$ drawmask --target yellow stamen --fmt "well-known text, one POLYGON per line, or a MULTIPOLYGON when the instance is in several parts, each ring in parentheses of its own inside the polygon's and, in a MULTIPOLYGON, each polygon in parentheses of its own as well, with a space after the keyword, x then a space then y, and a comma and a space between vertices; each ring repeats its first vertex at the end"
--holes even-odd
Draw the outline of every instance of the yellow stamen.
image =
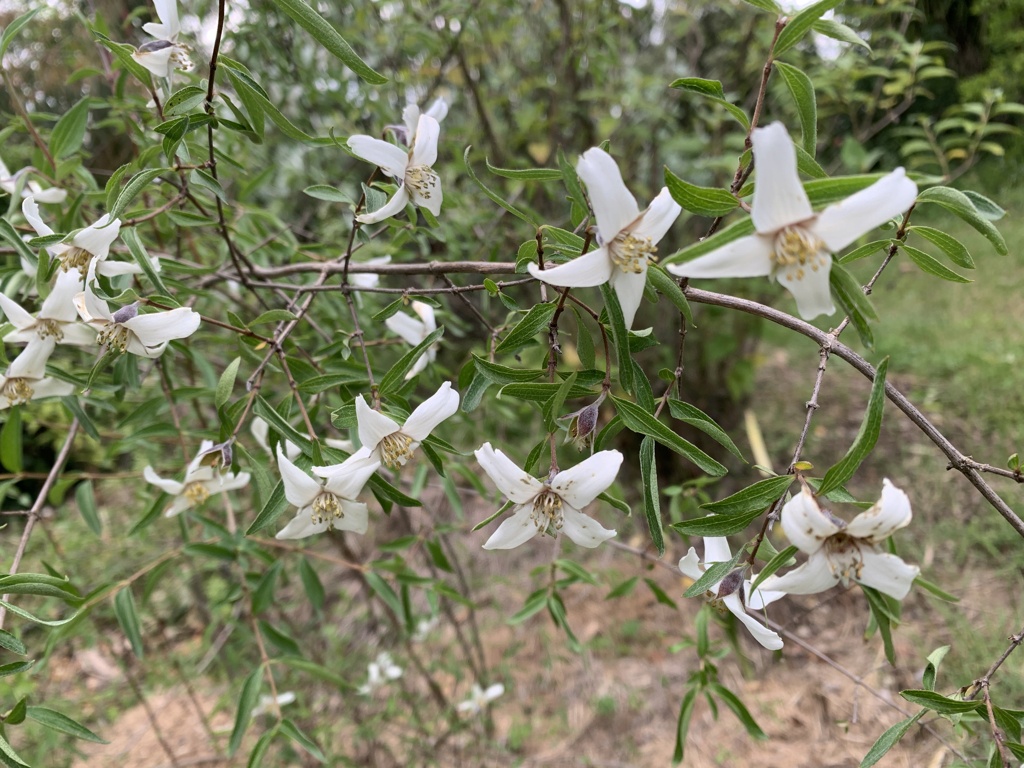
POLYGON ((859 541, 843 531, 830 536, 825 540, 824 545, 828 562, 833 574, 839 578, 845 586, 851 580, 860 581, 863 566, 863 556, 859 541))
POLYGON ((609 246, 609 255, 613 263, 620 268, 623 272, 639 274, 645 270, 649 261, 657 261, 655 255, 657 248, 650 237, 641 237, 625 231, 616 236, 609 246))
POLYGON ((430 166, 423 165, 409 167, 406 171, 405 178, 406 184, 418 193, 419 196, 425 199, 430 199, 435 189, 439 187, 440 183, 440 179, 430 166))
POLYGON ((112 351, 125 352, 129 341, 130 331, 122 325, 115 323, 107 323, 97 336, 97 343, 101 346, 105 345, 112 351))
POLYGON ((805 269, 816 271, 827 266, 827 250, 826 245, 800 226, 790 226, 783 229, 775 238, 773 251, 769 257, 775 269, 786 269, 786 280, 802 280, 806 275, 805 269))
POLYGON ((336 495, 326 491, 322 491, 312 503, 311 520, 316 525, 320 525, 326 522, 331 526, 334 521, 344 517, 342 508, 336 495))
POLYGON ((93 254, 77 246, 73 246, 59 256, 62 270, 65 272, 72 268, 76 268, 85 273, 93 256, 93 254))
POLYGON ((22 403, 26 403, 32 399, 34 391, 28 380, 20 377, 14 377, 6 380, 0 393, 4 397, 9 401, 11 405, 16 405, 22 403))
POLYGON ((396 468, 404 464, 414 454, 411 447, 413 442, 412 438, 402 432, 398 431, 383 437, 379 444, 382 458, 382 463, 391 468, 396 468))
POLYGON ((57 342, 63 341, 64 333, 62 329, 62 323, 52 319, 45 318, 36 320, 36 332, 40 339, 52 338, 57 342))
POLYGON ((564 517, 562 509, 563 503, 561 497, 549 490, 545 490, 534 499, 533 508, 530 518, 540 532, 553 536, 563 527, 564 517))
POLYGON ((198 506, 205 502, 210 496, 210 491, 204 483, 200 482, 191 482, 185 486, 182 493, 189 502, 191 506, 198 506))

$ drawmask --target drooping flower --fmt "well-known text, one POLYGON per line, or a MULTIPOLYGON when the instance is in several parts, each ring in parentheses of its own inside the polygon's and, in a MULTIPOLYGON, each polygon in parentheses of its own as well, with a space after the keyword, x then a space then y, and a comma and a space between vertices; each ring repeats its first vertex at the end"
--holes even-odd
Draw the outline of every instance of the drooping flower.
POLYGON ((667 269, 675 275, 692 278, 715 278, 771 276, 792 293, 801 316, 806 320, 835 311, 828 281, 834 254, 867 232, 908 209, 918 194, 916 184, 907 178, 903 168, 898 168, 867 188, 815 214, 798 176, 795 149, 783 124, 777 122, 754 131, 751 138, 757 171, 751 214, 756 233, 733 241, 710 253, 686 263, 666 265, 667 269))
POLYGON ((365 135, 355 135, 348 138, 348 146, 355 156, 377 165, 387 175, 396 179, 400 185, 397 191, 379 210, 357 216, 359 223, 370 224, 382 221, 401 212, 409 201, 430 211, 435 217, 439 215, 442 203, 442 193, 440 180, 432 167, 437 158, 437 143, 439 135, 439 124, 434 118, 424 114, 418 120, 412 147, 408 152, 393 144, 365 135))
MULTIPOLYGON (((51 187, 44 190, 39 183, 33 180, 28 180, 22 189, 21 197, 32 197, 39 203, 63 203, 68 193, 59 187, 51 187)), ((0 189, 10 195, 14 195, 18 185, 19 178, 22 174, 35 169, 26 168, 12 174, 0 158, 0 189)))
MULTIPOLYGON (((713 603, 720 603, 743 624, 758 643, 770 650, 778 650, 784 646, 780 636, 747 612, 747 608, 760 611, 767 605, 783 597, 786 593, 782 591, 767 591, 760 585, 754 593, 749 592, 753 580, 743 578, 743 571, 738 569, 730 573, 706 594, 713 603)), ((704 537, 704 565, 708 566, 721 562, 729 562, 733 557, 726 537, 704 537)), ((700 579, 706 568, 702 568, 695 550, 692 546, 686 555, 680 559, 678 566, 682 573, 695 581, 700 579)))
POLYGON ((468 699, 457 704, 456 708, 458 712, 475 714, 482 711, 493 701, 505 693, 504 685, 500 683, 496 683, 490 686, 486 689, 482 689, 479 684, 474 683, 472 687, 471 693, 468 699))
POLYGON ((160 23, 151 22, 143 25, 142 29, 156 39, 143 44, 133 54, 134 59, 156 76, 165 78, 170 76, 172 69, 191 70, 193 66, 188 47, 177 42, 180 29, 177 0, 153 0, 160 23))
MULTIPOLYGON (((120 219, 109 220, 109 215, 105 214, 93 224, 77 232, 72 238, 71 243, 60 243, 46 248, 53 258, 59 259, 63 270, 78 269, 81 275, 86 275, 90 269, 94 269, 96 274, 108 277, 124 274, 136 274, 142 272, 142 268, 135 263, 107 261, 111 244, 119 236, 120 219)), ((22 204, 23 215, 40 237, 51 236, 54 232, 41 218, 38 206, 32 197, 26 197, 22 204)), ((159 272, 159 263, 154 259, 154 267, 159 272)))
POLYGON ((149 358, 160 357, 171 340, 185 338, 193 334, 200 326, 201 316, 189 308, 185 307, 139 315, 139 302, 134 302, 111 313, 106 303, 95 295, 87 281, 86 290, 75 297, 75 305, 81 318, 98 330, 96 342, 111 351, 122 353, 127 352, 149 358))
POLYGON ((792 594, 810 594, 824 591, 841 582, 846 586, 851 580, 900 600, 907 595, 920 570, 917 566, 909 565, 896 555, 880 551, 879 545, 897 530, 909 524, 912 517, 910 503, 906 494, 885 478, 880 501, 847 523, 821 508, 810 490, 806 486, 782 508, 781 525, 790 542, 810 557, 805 564, 785 574, 769 576, 762 584, 763 589, 781 591, 792 594))
POLYGON ((423 402, 415 409, 402 426, 387 416, 371 409, 362 396, 355 398, 355 406, 359 439, 361 444, 370 450, 381 464, 393 468, 404 465, 419 445, 440 423, 454 414, 459 407, 459 394, 451 388, 450 382, 444 382, 435 394, 423 402))
POLYGON ((511 549, 524 543, 540 533, 557 536, 560 531, 581 547, 593 548, 616 535, 616 531, 606 529, 581 511, 613 483, 624 456, 618 450, 606 450, 597 453, 571 468, 560 472, 544 482, 523 471, 501 451, 493 449, 489 443, 485 443, 474 453, 480 465, 502 493, 514 504, 512 515, 503 522, 482 547, 486 549, 511 549))
MULTIPOLYGON (((420 319, 417 320, 404 313, 397 313, 389 317, 385 321, 386 326, 412 346, 416 346, 425 340, 437 327, 433 308, 424 302, 413 301, 410 306, 420 319)), ((405 376, 407 380, 418 374, 436 359, 437 345, 433 344, 419 357, 405 376)))
POLYGON ((375 660, 368 665, 368 676, 367 683, 359 687, 358 692, 364 695, 368 695, 388 682, 401 678, 403 672, 402 668, 395 665, 389 653, 383 651, 378 654, 375 660))
POLYGON ((236 475, 231 472, 222 473, 210 466, 202 464, 202 457, 215 446, 211 440, 204 440, 196 457, 189 463, 182 481, 171 480, 160 477, 151 466, 146 466, 143 471, 144 479, 174 497, 173 501, 164 511, 165 517, 173 517, 190 508, 200 506, 213 494, 236 490, 244 487, 249 483, 250 474, 242 471, 236 475))
POLYGON ((46 364, 55 347, 55 342, 52 338, 32 340, 10 364, 4 375, 0 377, 0 410, 41 398, 70 395, 74 390, 73 384, 44 376, 46 364))
POLYGON ((448 104, 444 99, 439 97, 433 101, 426 111, 421 113, 419 106, 415 104, 408 104, 404 109, 402 114, 403 120, 403 126, 398 129, 402 134, 402 143, 409 147, 413 145, 417 132, 418 124, 421 114, 431 117, 440 124, 448 114, 448 104))
POLYGON ((366 533, 368 525, 368 509, 366 504, 355 500, 370 477, 381 465, 365 446, 338 465, 313 468, 313 472, 323 479, 312 479, 289 459, 278 445, 278 464, 288 502, 297 507, 296 516, 275 537, 279 539, 295 539, 304 538, 330 529, 351 531, 360 534, 366 533))
POLYGON ((534 264, 528 265, 531 275, 548 284, 564 287, 598 286, 607 282, 614 288, 628 329, 642 300, 649 260, 655 260, 656 245, 664 236, 681 211, 681 207, 673 200, 667 188, 663 188, 647 209, 641 212, 634 197, 625 186, 615 160, 600 148, 587 149, 576 165, 577 174, 586 186, 596 223, 598 248, 562 265, 541 270, 534 264))
POLYGON ((93 330, 79 322, 74 300, 76 295, 81 291, 82 283, 80 273, 76 270, 58 273, 51 292, 43 302, 35 318, 12 299, 0 293, 0 305, 9 322, 16 327, 2 338, 5 343, 28 343, 36 339, 52 339, 59 344, 90 346, 96 342, 96 335, 93 330))

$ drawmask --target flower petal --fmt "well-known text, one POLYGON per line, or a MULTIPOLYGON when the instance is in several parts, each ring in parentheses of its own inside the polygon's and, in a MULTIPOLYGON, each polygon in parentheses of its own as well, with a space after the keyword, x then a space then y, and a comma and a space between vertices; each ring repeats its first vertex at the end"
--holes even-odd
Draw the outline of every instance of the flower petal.
POLYGON ((781 514, 781 526, 792 544, 805 553, 812 554, 819 550, 827 538, 841 530, 838 526, 822 513, 818 504, 809 490, 805 487, 784 505, 781 514))
POLYGON ((783 267, 776 274, 777 281, 791 293, 796 301, 799 314, 804 320, 810 320, 820 315, 832 315, 835 311, 830 288, 829 277, 832 261, 831 255, 821 254, 825 265, 812 268, 794 265, 783 267))
POLYGON ((569 469, 559 472, 549 483, 550 488, 569 506, 581 511, 613 483, 623 459, 622 453, 617 450, 605 450, 597 453, 569 469))
POLYGON ((403 109, 402 116, 403 124, 405 128, 405 138, 404 142, 407 146, 411 144, 415 136, 418 121, 421 113, 418 104, 409 104, 403 109))
POLYGON ((101 260, 107 257, 111 245, 118 236, 121 223, 119 219, 110 220, 109 215, 105 214, 94 224, 79 231, 72 239, 72 244, 92 254, 101 260))
POLYGON ((289 503, 299 508, 308 507, 321 493, 323 489, 321 483, 310 477, 285 456, 279 445, 277 454, 278 466, 284 485, 285 496, 289 503))
POLYGON ((325 486, 327 490, 344 499, 355 499, 362 490, 369 479, 380 466, 379 458, 373 454, 370 448, 363 446, 340 464, 329 467, 314 467, 312 471, 326 480, 325 486))
POLYGON ((898 168, 865 189, 852 195, 844 200, 825 209, 808 228, 834 252, 845 247, 862 235, 907 210, 916 199, 918 190, 916 184, 906 177, 904 169, 898 168))
POLYGON ((577 174, 586 186, 588 195, 602 244, 610 243, 620 232, 637 219, 640 213, 636 200, 626 187, 622 179, 620 171, 614 159, 602 149, 595 147, 586 151, 580 158, 576 166, 577 174))
POLYGON ((704 545, 704 564, 708 566, 716 563, 727 562, 732 559, 732 554, 726 537, 704 537, 703 541, 704 545))
POLYGON ((146 466, 143 471, 143 475, 146 482, 156 486, 166 493, 176 496, 180 494, 184 488, 184 484, 180 482, 168 479, 161 478, 151 466, 146 466))
POLYGON ((396 145, 365 135, 355 135, 349 137, 347 143, 349 148, 354 155, 381 168, 386 174, 399 180, 403 179, 408 165, 408 154, 396 145))
POLYGON ((608 281, 613 272, 614 266, 609 256, 607 247, 603 246, 564 264, 542 270, 534 263, 528 264, 528 270, 533 277, 548 284, 563 287, 589 287, 603 284, 608 281))
POLYGON ((434 100, 425 112, 425 114, 433 118, 439 123, 443 121, 447 115, 450 108, 444 98, 439 97, 434 100))
POLYGON ((35 318, 16 302, 5 295, 0 294, 0 307, 8 320, 19 330, 28 328, 34 326, 36 322, 35 318))
POLYGON ((646 264, 641 273, 625 272, 619 269, 613 269, 609 281, 616 293, 623 316, 625 326, 627 330, 631 328, 636 313, 642 301, 646 284, 647 271, 646 264))
POLYGON ((320 523, 314 524, 312 520, 311 508, 307 506, 299 509, 295 517, 280 531, 276 534, 275 539, 302 539, 326 531, 330 525, 330 521, 326 520, 320 523))
POLYGON ((460 399, 458 392, 452 390, 450 382, 444 382, 434 395, 421 403, 412 413, 406 421, 401 430, 406 435, 418 443, 423 441, 440 423, 454 414, 458 409, 460 399))
MULTIPOLYGON (((67 191, 57 187, 41 188, 35 181, 30 181, 28 185, 31 195, 38 203, 55 204, 63 203, 67 196, 67 191)), ((23 197, 26 193, 22 191, 23 197)))
POLYGON ((242 472, 236 475, 230 472, 220 477, 219 491, 223 492, 237 490, 247 486, 251 478, 250 473, 242 472))
POLYGON ((757 619, 746 612, 736 592, 724 598, 723 602, 726 607, 745 627, 759 644, 769 650, 780 650, 783 646, 783 641, 779 635, 765 626, 757 619))
POLYGON ((157 77, 168 78, 171 71, 171 56, 175 50, 175 46, 169 45, 165 47, 155 50, 138 50, 132 53, 133 58, 140 64, 157 77))
POLYGON ((678 565, 679 570, 686 576, 695 581, 699 580, 703 574, 704 570, 699 565, 700 561, 695 549, 691 546, 688 552, 679 562, 678 565))
POLYGON ((112 277, 127 274, 139 274, 143 272, 142 267, 137 264, 127 262, 104 260, 95 269, 96 274, 107 277, 112 277))
POLYGON ((435 330, 437 326, 433 307, 425 302, 413 301, 410 306, 421 320, 426 331, 424 336, 435 330))
POLYGON ((38 205, 33 197, 26 197, 22 202, 22 212, 24 217, 36 232, 38 236, 43 237, 54 234, 54 232, 41 218, 38 205))
POLYGON ((659 194, 641 215, 639 221, 632 227, 632 233, 640 237, 648 237, 655 245, 661 240, 678 217, 682 210, 681 206, 674 200, 667 188, 663 188, 659 194))
MULTIPOLYGON (((78 317, 74 304, 74 298, 83 286, 80 272, 75 270, 58 271, 56 279, 50 293, 41 305, 39 313, 40 318, 51 319, 66 323, 73 321, 78 317)), ((17 325, 19 325, 9 313, 8 318, 17 325)))
POLYGON ((402 186, 397 191, 382 207, 371 213, 362 214, 356 217, 358 222, 365 224, 372 224, 385 220, 402 212, 410 199, 409 193, 406 187, 402 186))
POLYGON ((60 343, 65 345, 84 346, 93 346, 96 342, 96 332, 86 324, 76 322, 74 323, 63 324, 62 329, 64 336, 60 343))
POLYGON ((606 529, 595 520, 574 508, 570 504, 565 504, 562 509, 563 515, 563 522, 562 533, 566 535, 575 543, 586 548, 593 548, 616 535, 616 531, 606 529))
POLYGON ((51 397, 61 397, 69 395, 75 390, 75 385, 71 383, 48 377, 40 379, 32 384, 33 393, 31 399, 36 400, 51 397))
POLYGON ((433 166, 437 159, 437 146, 440 129, 438 121, 426 114, 421 114, 418 120, 413 145, 409 162, 409 166, 433 166))
POLYGON ((483 699, 488 702, 493 701, 505 693, 505 686, 501 683, 495 683, 487 688, 482 695, 483 699))
POLYGON ((501 549, 511 549, 520 545, 537 535, 539 529, 531 518, 533 507, 529 505, 523 505, 515 508, 512 515, 505 520, 491 536, 483 546, 486 550, 501 549))
POLYGON ((543 484, 520 468, 500 450, 494 450, 489 442, 483 444, 474 454, 480 466, 492 480, 500 492, 516 504, 527 504, 545 489, 543 484))
POLYGON ((863 547, 861 569, 856 579, 859 583, 877 590, 898 600, 905 598, 909 592, 913 582, 920 572, 920 568, 908 564, 897 556, 889 553, 882 553, 863 547))
POLYGON ((789 594, 813 594, 827 590, 839 582, 839 577, 833 572, 828 559, 823 551, 818 551, 811 555, 805 564, 780 576, 776 575, 769 576, 759 588, 771 592, 777 591, 789 594))
POLYGON ((753 580, 746 580, 743 585, 744 589, 744 594, 747 608, 751 610, 761 610, 766 606, 786 596, 786 593, 781 591, 765 591, 761 585, 752 593, 750 589, 753 580))
POLYGON ((156 38, 166 40, 174 40, 180 32, 180 26, 177 5, 177 0, 154 0, 154 4, 158 17, 162 23, 155 23, 151 22, 143 25, 143 30, 156 38))
POLYGON ((385 319, 385 326, 409 344, 414 346, 424 340, 427 333, 423 323, 404 313, 397 313, 385 319))
POLYGON ((171 340, 185 338, 194 333, 199 327, 201 320, 201 316, 190 308, 180 307, 172 310, 136 316, 125 321, 121 324, 130 330, 146 348, 154 347, 171 340))
POLYGON ((846 533, 856 538, 865 539, 873 543, 878 543, 889 537, 895 531, 908 525, 912 517, 911 507, 907 494, 893 485, 888 479, 884 479, 881 498, 869 509, 861 513, 849 523, 846 533))
POLYGON ((751 215, 756 231, 762 234, 772 234, 786 226, 811 219, 814 214, 806 193, 799 179, 795 148, 784 125, 780 122, 774 122, 768 126, 754 130, 751 137, 756 173, 751 215))
POLYGON ((10 364, 6 376, 10 378, 17 378, 42 379, 45 374, 45 366, 55 347, 55 341, 51 338, 41 339, 30 342, 10 364))
POLYGON ((774 241, 769 237, 755 234, 737 239, 705 255, 684 263, 676 264, 666 264, 665 268, 674 275, 692 278, 725 278, 766 276, 772 273, 771 255, 774 241))
POLYGON ((401 430, 400 426, 393 420, 381 413, 370 408, 361 394, 355 401, 355 408, 357 420, 357 429, 361 445, 373 451, 383 438, 401 430))
POLYGON ((368 509, 367 504, 346 499, 340 499, 343 514, 342 518, 333 520, 333 528, 336 530, 344 530, 359 534, 365 534, 368 528, 368 509))

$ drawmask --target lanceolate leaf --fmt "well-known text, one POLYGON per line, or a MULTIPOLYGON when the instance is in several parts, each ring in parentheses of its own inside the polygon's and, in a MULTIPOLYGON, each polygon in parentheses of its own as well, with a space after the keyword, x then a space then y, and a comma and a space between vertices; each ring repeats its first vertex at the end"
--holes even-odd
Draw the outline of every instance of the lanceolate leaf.
POLYGON ((930 227, 920 226, 909 226, 909 231, 925 238, 940 248, 947 257, 957 265, 967 269, 975 269, 975 263, 968 250, 960 241, 944 232, 930 227))
POLYGON ((500 354, 508 352, 514 352, 533 341, 540 331, 546 328, 557 306, 553 301, 535 305, 526 314, 505 336, 495 349, 495 354, 500 354))
POLYGON ((746 129, 750 129, 750 121, 744 110, 727 100, 720 81, 697 78, 680 78, 671 83, 670 87, 688 91, 702 96, 710 101, 723 107, 746 129))
POLYGON ((89 729, 74 720, 59 712, 47 708, 29 706, 26 711, 27 717, 49 728, 75 737, 83 740, 101 744, 108 744, 109 742, 103 739, 89 729))
POLYGON ((904 690, 899 694, 905 699, 915 704, 944 715, 962 714, 976 710, 983 710, 985 706, 982 701, 966 701, 958 699, 949 698, 933 691, 925 690, 904 690))
POLYGON ((701 507, 712 513, 725 516, 736 515, 757 511, 764 511, 768 505, 778 500, 785 491, 792 485, 794 478, 788 474, 764 479, 726 498, 713 502, 706 503, 701 507))
POLYGON ((619 414, 628 428, 635 432, 651 436, 657 441, 688 459, 708 474, 716 477, 724 475, 727 471, 724 466, 681 437, 651 414, 636 404, 613 396, 612 399, 619 414))
POLYGON ((715 440, 742 461, 747 461, 726 432, 712 419, 699 409, 692 405, 677 399, 670 399, 668 403, 672 417, 700 430, 715 440))
POLYGON ((651 436, 647 436, 642 441, 639 454, 645 516, 652 539, 660 557, 664 554, 665 548, 662 527, 657 476, 655 460, 655 441, 651 436))
POLYGON ((777 57, 796 45, 821 17, 828 11, 840 4, 843 0, 822 0, 808 7, 791 18, 786 26, 779 35, 772 53, 777 57))
POLYGON ((115 613, 122 630, 129 641, 136 656, 140 658, 143 656, 143 644, 140 626, 133 597, 130 588, 126 587, 120 590, 117 594, 114 601, 115 613))
POLYGON ((425 353, 434 344, 439 340, 444 333, 444 325, 437 328, 432 332, 421 342, 400 358, 381 380, 379 387, 382 395, 386 395, 395 391, 404 383, 406 375, 412 368, 421 355, 425 353))
POLYGON ((15 35, 39 12, 48 6, 41 4, 40 5, 19 16, 6 26, 0 36, 0 59, 2 59, 15 35))
POLYGON ((239 699, 239 703, 232 732, 230 737, 228 751, 229 755, 233 755, 237 752, 251 719, 253 710, 257 703, 262 683, 263 667, 259 667, 249 674, 243 684, 239 699))
POLYGON ((889 752, 892 748, 922 716, 926 710, 922 710, 909 718, 900 721, 886 730, 876 741, 860 763, 860 768, 870 768, 889 752))
POLYGON ((989 219, 982 215, 971 199, 960 191, 947 187, 932 187, 920 193, 918 203, 929 202, 934 203, 953 213, 976 229, 990 241, 997 252, 1003 255, 1009 253, 1005 240, 989 219))
POLYGON ((776 60, 774 65, 788 88, 794 100, 801 125, 802 135, 802 146, 812 157, 815 153, 817 140, 816 111, 816 101, 813 85, 809 77, 801 70, 796 67, 776 60))
POLYGON ((973 281, 946 267, 930 255, 916 248, 901 243, 900 247, 914 263, 919 268, 926 273, 951 282, 968 283, 973 281))
POLYGON ((675 201, 685 210, 696 214, 714 217, 726 215, 740 205, 738 199, 725 189, 696 186, 685 181, 666 168, 664 172, 666 185, 675 201))

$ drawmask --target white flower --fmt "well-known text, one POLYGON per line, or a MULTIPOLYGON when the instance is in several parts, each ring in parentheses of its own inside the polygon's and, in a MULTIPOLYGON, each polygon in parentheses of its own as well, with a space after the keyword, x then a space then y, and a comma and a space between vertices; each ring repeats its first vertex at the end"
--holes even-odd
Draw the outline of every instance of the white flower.
POLYGON ((200 326, 201 316, 189 308, 183 307, 146 314, 139 314, 138 301, 111 313, 105 301, 99 299, 87 284, 86 289, 75 297, 75 305, 81 318, 98 330, 96 342, 114 352, 127 352, 149 358, 155 358, 161 355, 171 340, 185 338, 193 334, 200 326))
POLYGON ((213 440, 203 440, 199 447, 199 452, 185 470, 185 479, 180 482, 176 480, 164 480, 150 465, 142 470, 142 475, 148 483, 171 495, 174 499, 164 512, 164 517, 173 517, 193 507, 197 507, 214 494, 226 491, 235 491, 249 484, 249 472, 239 472, 237 475, 231 472, 221 473, 213 468, 202 463, 203 455, 213 447, 213 440))
POLYGON ((903 169, 898 168, 869 187, 815 215, 798 175, 795 150, 783 124, 777 122, 754 131, 751 138, 757 171, 751 214, 756 234, 740 238, 690 262, 667 265, 668 270, 678 276, 696 278, 772 276, 794 295, 801 318, 809 320, 822 314, 832 314, 835 310, 830 291, 829 276, 833 254, 845 247, 867 232, 909 208, 918 194, 916 184, 907 178, 903 169))
MULTIPOLYGON (((350 273, 349 278, 349 282, 353 285, 362 288, 374 288, 378 286, 379 282, 379 275, 371 272, 350 273)), ((389 255, 368 259, 364 262, 353 262, 369 266, 375 266, 389 264, 391 261, 391 255, 389 255)))
POLYGON ((841 582, 846 585, 852 580, 900 600, 907 595, 920 570, 917 566, 909 565, 896 555, 880 551, 878 545, 899 529, 911 523, 912 514, 909 499, 905 493, 885 478, 881 497, 870 509, 861 513, 848 524, 820 508, 811 491, 806 487, 783 507, 781 525, 791 543, 810 556, 805 564, 781 576, 771 575, 762 584, 763 589, 778 590, 792 594, 810 594, 823 591, 841 582))
MULTIPOLYGON (((68 193, 58 187, 51 187, 45 190, 35 180, 29 180, 22 189, 21 197, 33 197, 37 202, 46 203, 63 203, 68 193)), ((19 177, 31 169, 27 168, 12 174, 0 158, 0 189, 13 196, 16 190, 19 177)))
POLYGON ((381 651, 375 661, 368 664, 368 678, 367 683, 359 687, 358 692, 364 695, 370 694, 377 688, 390 681, 400 678, 403 673, 403 669, 394 664, 389 653, 381 651))
POLYGON ((641 212, 634 197, 626 188, 615 160, 600 148, 588 149, 580 158, 576 167, 578 176, 585 184, 596 223, 599 248, 562 265, 542 270, 534 264, 529 264, 529 272, 537 279, 552 285, 566 287, 598 286, 607 282, 614 288, 624 316, 626 329, 630 328, 643 295, 649 261, 655 259, 656 247, 682 210, 665 187, 645 211, 641 212))
POLYGON ((439 215, 442 203, 442 192, 439 178, 432 167, 437 158, 437 144, 439 133, 439 123, 433 118, 425 114, 419 117, 412 147, 408 152, 393 144, 365 135, 355 135, 348 138, 348 146, 355 156, 379 166, 384 173, 398 180, 399 189, 387 203, 376 211, 357 216, 358 221, 367 225, 382 221, 401 212, 409 201, 430 211, 435 217, 439 215))
MULTIPOLYGON (((424 341, 429 334, 436 330, 436 322, 433 308, 428 304, 414 300, 410 306, 420 319, 417 320, 404 313, 397 313, 389 317, 385 321, 386 326, 393 332, 401 337, 410 345, 415 346, 424 341)), ((406 381, 415 376, 436 359, 437 349, 437 344, 433 344, 419 357, 405 376, 406 381)))
POLYGON ((55 342, 52 338, 32 340, 25 348, 10 364, 5 374, 0 377, 0 409, 42 398, 69 395, 74 391, 74 384, 45 377, 46 362, 55 348, 55 342))
POLYGON ((422 441, 443 421, 451 416, 458 410, 459 394, 451 389, 451 382, 444 382, 437 392, 418 406, 402 426, 380 412, 372 410, 361 395, 355 399, 355 406, 359 439, 361 444, 370 450, 380 463, 392 468, 404 465, 422 441))
MULTIPOLYGON (((754 593, 750 594, 751 580, 742 579, 742 571, 737 569, 728 575, 707 593, 714 602, 720 601, 747 629, 758 643, 770 650, 778 650, 784 646, 780 636, 747 613, 746 609, 759 610, 785 595, 784 591, 766 591, 763 584, 754 593), (743 600, 740 594, 741 587, 743 591, 743 600)), ((733 557, 726 537, 704 537, 704 562, 706 566, 721 562, 729 562, 733 557)), ((696 550, 692 546, 686 555, 678 563, 679 570, 686 576, 696 581, 700 579, 705 569, 700 567, 696 550)))
POLYGON ((169 77, 173 68, 189 71, 194 66, 188 55, 188 47, 177 42, 180 29, 177 0, 153 0, 160 23, 151 22, 143 25, 143 30, 157 39, 143 44, 133 54, 133 58, 157 77, 169 77))
POLYGON ((38 315, 34 317, 12 299, 0 293, 0 308, 16 329, 3 337, 4 343, 26 343, 36 339, 52 339, 57 343, 84 346, 95 344, 95 333, 88 327, 78 322, 78 316, 73 300, 82 287, 81 275, 77 270, 65 272, 58 272, 53 288, 41 305, 38 315))
MULTIPOLYGON (((404 126, 400 129, 403 142, 407 147, 414 143, 417 132, 418 124, 421 113, 418 104, 409 104, 404 109, 402 114, 404 126)), ((432 118, 440 124, 448 114, 448 103, 442 98, 436 98, 423 114, 432 118)))
MULTIPOLYGON (((72 238, 70 243, 59 243, 47 248, 51 256, 60 260, 62 269, 66 271, 76 267, 83 276, 92 268, 99 275, 110 277, 123 274, 136 274, 142 272, 142 268, 134 263, 107 261, 111 244, 118 236, 121 223, 119 219, 110 220, 108 215, 104 215, 92 225, 78 231, 72 238)), ((22 204, 22 212, 26 219, 40 237, 51 236, 54 232, 41 218, 38 206, 32 197, 26 197, 22 204)), ((159 265, 156 261, 153 266, 159 271, 159 265)))
POLYGON ((289 691, 280 693, 275 697, 268 694, 261 695, 257 704, 253 709, 251 715, 254 718, 271 710, 274 704, 280 707, 293 703, 297 700, 296 693, 289 691))
POLYGON ((366 504, 354 500, 370 477, 380 467, 380 462, 364 447, 339 464, 325 467, 314 467, 312 471, 323 480, 316 480, 310 477, 286 457, 278 445, 278 466, 281 473, 286 499, 298 509, 295 518, 275 536, 279 539, 295 539, 304 538, 330 529, 351 531, 362 535, 368 528, 368 509, 366 504))
MULTIPOLYGON (((250 429, 258 445, 269 454, 273 457, 273 452, 270 447, 269 442, 269 425, 265 420, 258 416, 253 418, 250 429)), ((289 460, 294 461, 301 453, 301 448, 288 440, 284 440, 285 454, 289 460)))
POLYGON ((493 684, 485 690, 481 688, 478 684, 474 683, 472 687, 470 697, 456 706, 457 711, 465 713, 478 713, 485 709, 488 704, 502 695, 505 691, 504 685, 500 683, 493 684))
POLYGON ((581 547, 593 548, 616 535, 616 531, 607 529, 580 511, 612 484, 624 457, 618 450, 607 450, 596 453, 582 462, 544 482, 526 473, 499 450, 494 450, 489 443, 485 443, 474 453, 480 465, 503 494, 515 504, 511 516, 502 523, 482 547, 486 549, 512 549, 542 532, 555 537, 560 530, 581 547))

